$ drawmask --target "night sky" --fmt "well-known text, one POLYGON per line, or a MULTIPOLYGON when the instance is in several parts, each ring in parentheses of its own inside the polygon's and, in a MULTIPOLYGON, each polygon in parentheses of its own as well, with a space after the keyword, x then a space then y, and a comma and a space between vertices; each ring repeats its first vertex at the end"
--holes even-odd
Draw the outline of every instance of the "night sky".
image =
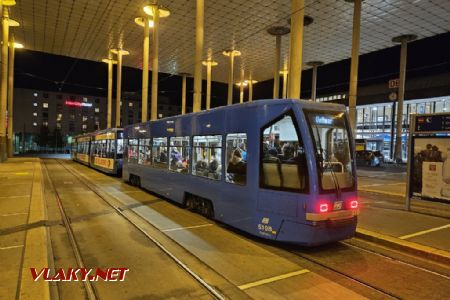
MULTIPOLYGON (((27 50, 20 50, 16 52, 15 68, 15 87, 26 88, 106 97, 107 77, 107 64, 99 62, 54 55, 27 50)), ((407 78, 424 77, 449 72, 450 66, 450 32, 410 43, 408 49, 407 78)), ((360 56, 359 67, 359 86, 381 83, 398 77, 400 45, 360 56)), ((317 92, 318 96, 347 91, 350 71, 350 58, 319 67, 318 72, 317 92)), ((124 98, 140 99, 142 70, 133 68, 123 67, 122 93, 124 98)), ((169 98, 172 104, 181 105, 181 77, 175 75, 159 73, 159 93, 169 98)), ((227 91, 227 83, 212 82, 212 107, 226 105, 227 91)), ((254 85, 254 99, 266 99, 272 97, 273 81, 271 79, 254 85)), ((310 92, 312 70, 302 72, 302 98, 310 98, 310 92)), ((192 94, 193 78, 187 78, 187 105, 192 106, 192 94)), ((239 90, 235 88, 234 100, 239 100, 239 90)), ((202 92, 206 93, 206 83, 204 79, 202 92)))

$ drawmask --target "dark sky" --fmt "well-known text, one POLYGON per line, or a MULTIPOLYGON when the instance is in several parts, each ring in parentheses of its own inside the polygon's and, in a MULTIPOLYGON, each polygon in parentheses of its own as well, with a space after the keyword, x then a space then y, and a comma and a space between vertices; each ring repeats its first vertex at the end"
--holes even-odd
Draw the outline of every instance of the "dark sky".
MULTIPOLYGON (((40 90, 61 91, 65 93, 73 93, 91 95, 106 96, 107 76, 107 65, 103 63, 49 54, 27 50, 16 51, 15 72, 15 86, 40 90)), ((450 69, 450 32, 410 43, 408 47, 407 78, 439 74, 446 72, 450 69)), ((400 45, 360 56, 359 73, 359 86, 369 85, 375 83, 386 82, 390 79, 398 77, 400 45)), ((348 91, 348 80, 350 72, 350 59, 347 59, 319 67, 318 72, 318 96, 339 92, 348 91)), ((160 72, 159 77, 159 93, 169 97, 172 104, 179 104, 181 100, 181 77, 160 72)), ((122 89, 124 96, 140 99, 142 71, 134 68, 124 67, 122 89)), ((223 83, 212 82, 212 106, 226 105, 227 91, 227 85, 223 83)), ((254 85, 254 99, 272 98, 272 79, 254 85)), ((302 97, 310 98, 311 76, 312 70, 302 71, 302 97)), ((192 102, 192 91, 193 79, 188 79, 187 84, 188 94, 187 101, 189 106, 192 102)), ((235 89, 235 95, 234 99, 238 99, 238 89, 235 89)), ((204 80, 203 91, 206 92, 206 84, 204 80)))

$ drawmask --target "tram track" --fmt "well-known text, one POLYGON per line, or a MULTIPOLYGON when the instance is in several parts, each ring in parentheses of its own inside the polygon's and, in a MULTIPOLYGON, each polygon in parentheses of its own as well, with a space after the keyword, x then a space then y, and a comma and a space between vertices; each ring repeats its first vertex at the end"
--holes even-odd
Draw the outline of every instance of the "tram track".
MULTIPOLYGON (((216 299, 223 300, 227 298, 191 269, 180 259, 170 251, 154 237, 142 228, 136 222, 126 215, 121 207, 112 203, 102 195, 95 189, 90 186, 80 175, 66 167, 60 160, 55 159, 59 166, 63 167, 66 171, 72 175, 81 183, 98 197, 102 200, 118 214, 140 232, 174 262, 178 266, 204 288, 210 295, 216 299)), ((53 192, 54 192, 61 215, 63 223, 66 229, 69 238, 70 244, 75 256, 79 268, 84 268, 84 262, 72 228, 70 220, 65 211, 60 195, 55 187, 54 181, 49 173, 45 162, 44 165, 53 192)), ((85 290, 89 300, 98 299, 98 292, 88 279, 82 283, 84 283, 85 290)), ((142 218, 140 216, 134 213, 138 218, 142 218)))
MULTIPOLYGON (((301 250, 303 253, 288 247, 285 248, 278 245, 276 252, 287 252, 304 260, 311 264, 316 266, 317 270, 324 270, 334 274, 333 277, 340 278, 348 282, 352 282, 354 287, 361 286, 355 290, 361 289, 367 291, 368 294, 378 295, 377 299, 402 299, 406 297, 401 292, 397 293, 396 289, 391 286, 385 287, 375 280, 364 278, 364 275, 358 274, 351 270, 348 270, 344 267, 340 267, 329 263, 320 257, 321 248, 309 255, 309 250, 305 253, 301 250)), ((360 253, 365 251, 369 255, 375 255, 383 259, 383 263, 390 261, 402 264, 406 268, 414 268, 423 272, 429 273, 431 275, 439 276, 447 280, 449 279, 449 276, 409 263, 375 251, 369 250, 363 247, 346 242, 341 242, 336 245, 343 245, 348 248, 352 248, 360 253)), ((99 194, 104 193, 109 194, 96 186, 92 187, 87 178, 83 175, 71 170, 62 163, 58 161, 68 172, 76 177, 81 182, 117 211, 117 213, 127 218, 124 214, 125 210, 119 201, 119 205, 115 205, 111 203, 99 194)), ((157 228, 162 234, 166 234, 157 228)), ((142 219, 148 223, 146 218, 142 219)), ((217 299, 224 299, 222 298, 214 297, 217 299)), ((286 257, 287 254, 282 255, 286 257)), ((137 214, 137 216, 142 217, 137 214)))

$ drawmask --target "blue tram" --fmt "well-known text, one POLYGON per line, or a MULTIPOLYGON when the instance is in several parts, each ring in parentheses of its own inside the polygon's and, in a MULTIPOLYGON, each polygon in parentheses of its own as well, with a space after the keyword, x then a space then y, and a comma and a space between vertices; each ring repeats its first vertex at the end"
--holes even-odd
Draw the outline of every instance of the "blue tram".
POLYGON ((82 135, 75 137, 72 153, 72 157, 74 160, 106 173, 113 174, 120 174, 122 170, 123 148, 123 129, 117 128, 112 128, 110 129, 101 130, 93 133, 82 135))
POLYGON ((124 129, 125 149, 123 168, 123 179, 184 205, 189 209, 260 237, 280 241, 313 246, 349 238, 354 235, 358 212, 353 140, 344 106, 295 100, 262 100, 249 103, 230 106, 128 126, 124 129))

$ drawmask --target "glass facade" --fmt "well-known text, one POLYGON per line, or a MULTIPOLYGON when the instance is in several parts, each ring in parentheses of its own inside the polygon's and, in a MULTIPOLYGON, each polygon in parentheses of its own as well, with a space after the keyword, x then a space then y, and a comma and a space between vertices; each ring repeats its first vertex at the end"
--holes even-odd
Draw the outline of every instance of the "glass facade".
MULTIPOLYGON (((369 150, 381 150, 386 158, 392 158, 394 149, 394 143, 391 138, 392 134, 395 136, 395 123, 397 119, 396 113, 398 105, 397 102, 387 102, 368 105, 357 106, 357 127, 356 138, 361 139, 366 139, 366 148, 369 150)), ((439 97, 415 100, 408 100, 403 103, 403 116, 402 121, 403 125, 402 138, 402 152, 403 160, 406 161, 407 153, 407 137, 409 129, 410 114, 436 113, 443 112, 450 112, 450 95, 443 97, 439 97)))

